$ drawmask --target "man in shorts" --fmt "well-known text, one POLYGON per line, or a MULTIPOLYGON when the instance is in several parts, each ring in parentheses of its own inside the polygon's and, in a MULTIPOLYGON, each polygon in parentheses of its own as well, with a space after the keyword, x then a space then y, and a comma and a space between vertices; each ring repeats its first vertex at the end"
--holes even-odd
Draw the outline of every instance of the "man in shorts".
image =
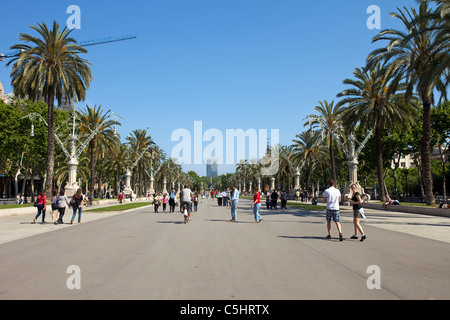
POLYGON ((339 240, 343 242, 342 230, 341 230, 339 210, 339 204, 341 200, 341 194, 339 190, 333 186, 336 184, 333 180, 328 180, 329 188, 324 191, 323 198, 323 202, 327 204, 326 216, 327 224, 328 235, 326 237, 327 239, 331 239, 331 218, 335 222, 339 233, 339 240))

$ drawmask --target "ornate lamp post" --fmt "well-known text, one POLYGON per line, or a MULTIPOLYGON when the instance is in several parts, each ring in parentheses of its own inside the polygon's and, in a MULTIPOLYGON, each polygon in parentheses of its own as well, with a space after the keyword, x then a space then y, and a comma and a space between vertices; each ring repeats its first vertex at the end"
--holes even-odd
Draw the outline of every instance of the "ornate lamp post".
MULTIPOLYGON (((70 151, 68 151, 64 144, 56 133, 55 129, 54 136, 56 140, 67 157, 68 173, 68 182, 65 187, 65 192, 68 197, 72 197, 75 193, 78 188, 79 188, 76 177, 77 173, 78 159, 82 152, 87 147, 89 143, 96 135, 105 122, 109 121, 111 118, 115 120, 122 117, 112 112, 111 111, 111 115, 107 117, 104 121, 97 125, 88 138, 82 143, 78 149, 76 147, 76 141, 79 141, 75 130, 76 122, 76 109, 74 106, 73 110, 72 129, 72 133, 69 137, 70 145, 70 151)), ((43 121, 47 127, 48 125, 46 121, 39 113, 31 113, 24 118, 29 118, 33 121, 36 120, 43 121)), ((34 126, 32 122, 31 131, 31 136, 34 137, 34 126)))

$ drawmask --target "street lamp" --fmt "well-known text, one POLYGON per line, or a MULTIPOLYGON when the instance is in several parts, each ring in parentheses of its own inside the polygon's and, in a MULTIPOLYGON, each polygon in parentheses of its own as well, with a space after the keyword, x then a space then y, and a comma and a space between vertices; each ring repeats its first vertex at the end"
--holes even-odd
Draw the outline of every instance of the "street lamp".
MULTIPOLYGON (((75 130, 76 122, 76 109, 74 105, 72 115, 72 133, 69 137, 70 145, 70 151, 66 148, 64 144, 56 133, 54 131, 54 136, 67 158, 68 172, 68 182, 65 187, 65 192, 68 197, 72 197, 75 193, 79 187, 77 181, 76 176, 78 163, 78 159, 82 152, 87 147, 89 143, 96 135, 104 123, 112 119, 116 120, 119 118, 123 118, 113 112, 107 117, 99 124, 95 128, 84 142, 80 146, 77 150, 76 145, 76 141, 79 141, 75 130)), ((22 118, 22 119, 29 118, 33 121, 37 119, 44 122, 47 127, 48 125, 46 121, 39 113, 33 112, 22 118)), ((30 137, 34 137, 34 126, 32 122, 30 137)))

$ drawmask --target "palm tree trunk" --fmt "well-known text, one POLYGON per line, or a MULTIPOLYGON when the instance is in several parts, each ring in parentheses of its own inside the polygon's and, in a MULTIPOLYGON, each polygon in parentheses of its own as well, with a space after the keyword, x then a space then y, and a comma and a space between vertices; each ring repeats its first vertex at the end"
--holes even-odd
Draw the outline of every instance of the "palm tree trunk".
POLYGON ((117 164, 117 167, 115 171, 114 178, 114 196, 117 197, 120 192, 119 179, 119 167, 117 164))
POLYGON ((422 98, 423 106, 423 118, 422 137, 420 149, 420 153, 422 166, 422 172, 426 198, 426 204, 428 205, 435 206, 435 199, 433 193, 433 181, 431 167, 431 154, 430 150, 431 128, 431 104, 426 99, 422 98))
POLYGON ((334 182, 337 183, 336 178, 336 174, 335 161, 334 157, 333 142, 333 136, 332 138, 330 135, 329 140, 330 138, 329 149, 331 164, 331 175, 334 182))
POLYGON ((386 195, 385 190, 385 186, 383 174, 383 164, 382 151, 381 140, 380 125, 379 118, 380 120, 380 115, 378 114, 376 123, 375 124, 375 135, 374 133, 375 138, 376 156, 376 160, 377 174, 380 191, 380 199, 385 202, 385 197, 386 195))
POLYGON ((91 153, 91 163, 90 172, 91 176, 90 183, 90 191, 91 199, 95 198, 94 197, 95 179, 96 154, 96 138, 93 138, 90 143, 91 153))
POLYGON ((55 92, 53 87, 49 87, 48 90, 47 100, 48 108, 48 120, 47 118, 48 126, 48 132, 47 151, 46 172, 46 176, 45 191, 48 199, 50 199, 52 192, 53 179, 54 159, 55 146, 54 145, 55 138, 54 137, 54 106, 55 92))

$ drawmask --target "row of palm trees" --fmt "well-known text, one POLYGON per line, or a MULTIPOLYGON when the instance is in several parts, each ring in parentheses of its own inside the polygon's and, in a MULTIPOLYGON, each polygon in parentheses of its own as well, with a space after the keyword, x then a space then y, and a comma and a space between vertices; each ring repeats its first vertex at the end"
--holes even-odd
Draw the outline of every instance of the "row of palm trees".
MULTIPOLYGON (((164 186, 164 180, 170 184, 190 182, 190 177, 182 171, 181 165, 171 158, 167 158, 166 154, 154 141, 146 129, 135 129, 125 138, 125 142, 121 142, 120 137, 115 128, 121 124, 117 121, 109 118, 111 111, 104 111, 100 105, 95 107, 86 106, 84 110, 77 111, 76 115, 78 140, 83 141, 94 132, 97 132, 90 141, 88 146, 81 155, 79 159, 78 176, 88 183, 90 195, 95 195, 94 190, 98 189, 100 195, 103 182, 113 182, 113 188, 116 195, 120 192, 120 182, 124 182, 124 178, 128 168, 132 171, 131 187, 140 196, 145 195, 150 186, 150 181, 153 177, 154 183, 153 187, 161 191, 164 186)), ((56 158, 58 165, 55 170, 55 181, 57 186, 62 187, 67 179, 68 170, 65 164, 65 154, 57 153, 56 158)))
POLYGON ((347 80, 343 82, 353 87, 340 93, 337 97, 344 97, 337 106, 348 105, 344 109, 343 119, 345 128, 353 128, 357 122, 365 130, 374 129, 377 158, 377 174, 382 200, 385 195, 381 146, 381 129, 396 126, 408 126, 414 119, 417 99, 421 102, 423 118, 422 134, 420 152, 423 179, 425 188, 426 201, 428 205, 435 205, 435 200, 433 194, 433 183, 431 167, 431 108, 434 101, 434 92, 439 92, 442 98, 446 99, 446 91, 450 78, 449 68, 450 64, 450 0, 421 0, 417 8, 409 8, 398 9, 391 15, 400 20, 404 26, 404 30, 387 29, 382 31, 374 37, 373 42, 387 41, 385 46, 370 53, 367 59, 367 66, 363 69, 357 69, 354 73, 357 80, 347 80))
MULTIPOLYGON (((387 41, 386 46, 369 53, 366 67, 354 69, 354 78, 342 81, 350 87, 336 95, 342 100, 336 102, 320 101, 313 111, 317 112, 306 117, 305 127, 309 126, 308 130, 296 135, 291 146, 278 146, 280 169, 276 176, 277 181, 282 181, 286 189, 289 185, 295 167, 302 166, 304 171, 306 187, 311 186, 311 176, 314 171, 322 170, 324 174, 329 170, 331 178, 337 182, 335 158, 335 146, 331 131, 345 138, 358 127, 365 134, 372 130, 374 134, 376 154, 376 168, 381 200, 386 197, 381 139, 384 133, 394 128, 406 130, 417 118, 418 110, 422 107, 423 121, 420 156, 427 205, 435 205, 431 165, 431 109, 436 91, 440 96, 440 100, 447 99, 446 92, 450 78, 450 0, 421 0, 417 8, 407 8, 399 9, 391 15, 400 20, 404 27, 403 31, 389 29, 381 31, 377 36, 373 38, 373 42, 387 41)), ((257 161, 247 164, 248 170, 244 170, 244 163, 237 167, 238 176, 242 177, 248 181, 256 179, 259 171, 249 170, 260 165, 257 161)))

